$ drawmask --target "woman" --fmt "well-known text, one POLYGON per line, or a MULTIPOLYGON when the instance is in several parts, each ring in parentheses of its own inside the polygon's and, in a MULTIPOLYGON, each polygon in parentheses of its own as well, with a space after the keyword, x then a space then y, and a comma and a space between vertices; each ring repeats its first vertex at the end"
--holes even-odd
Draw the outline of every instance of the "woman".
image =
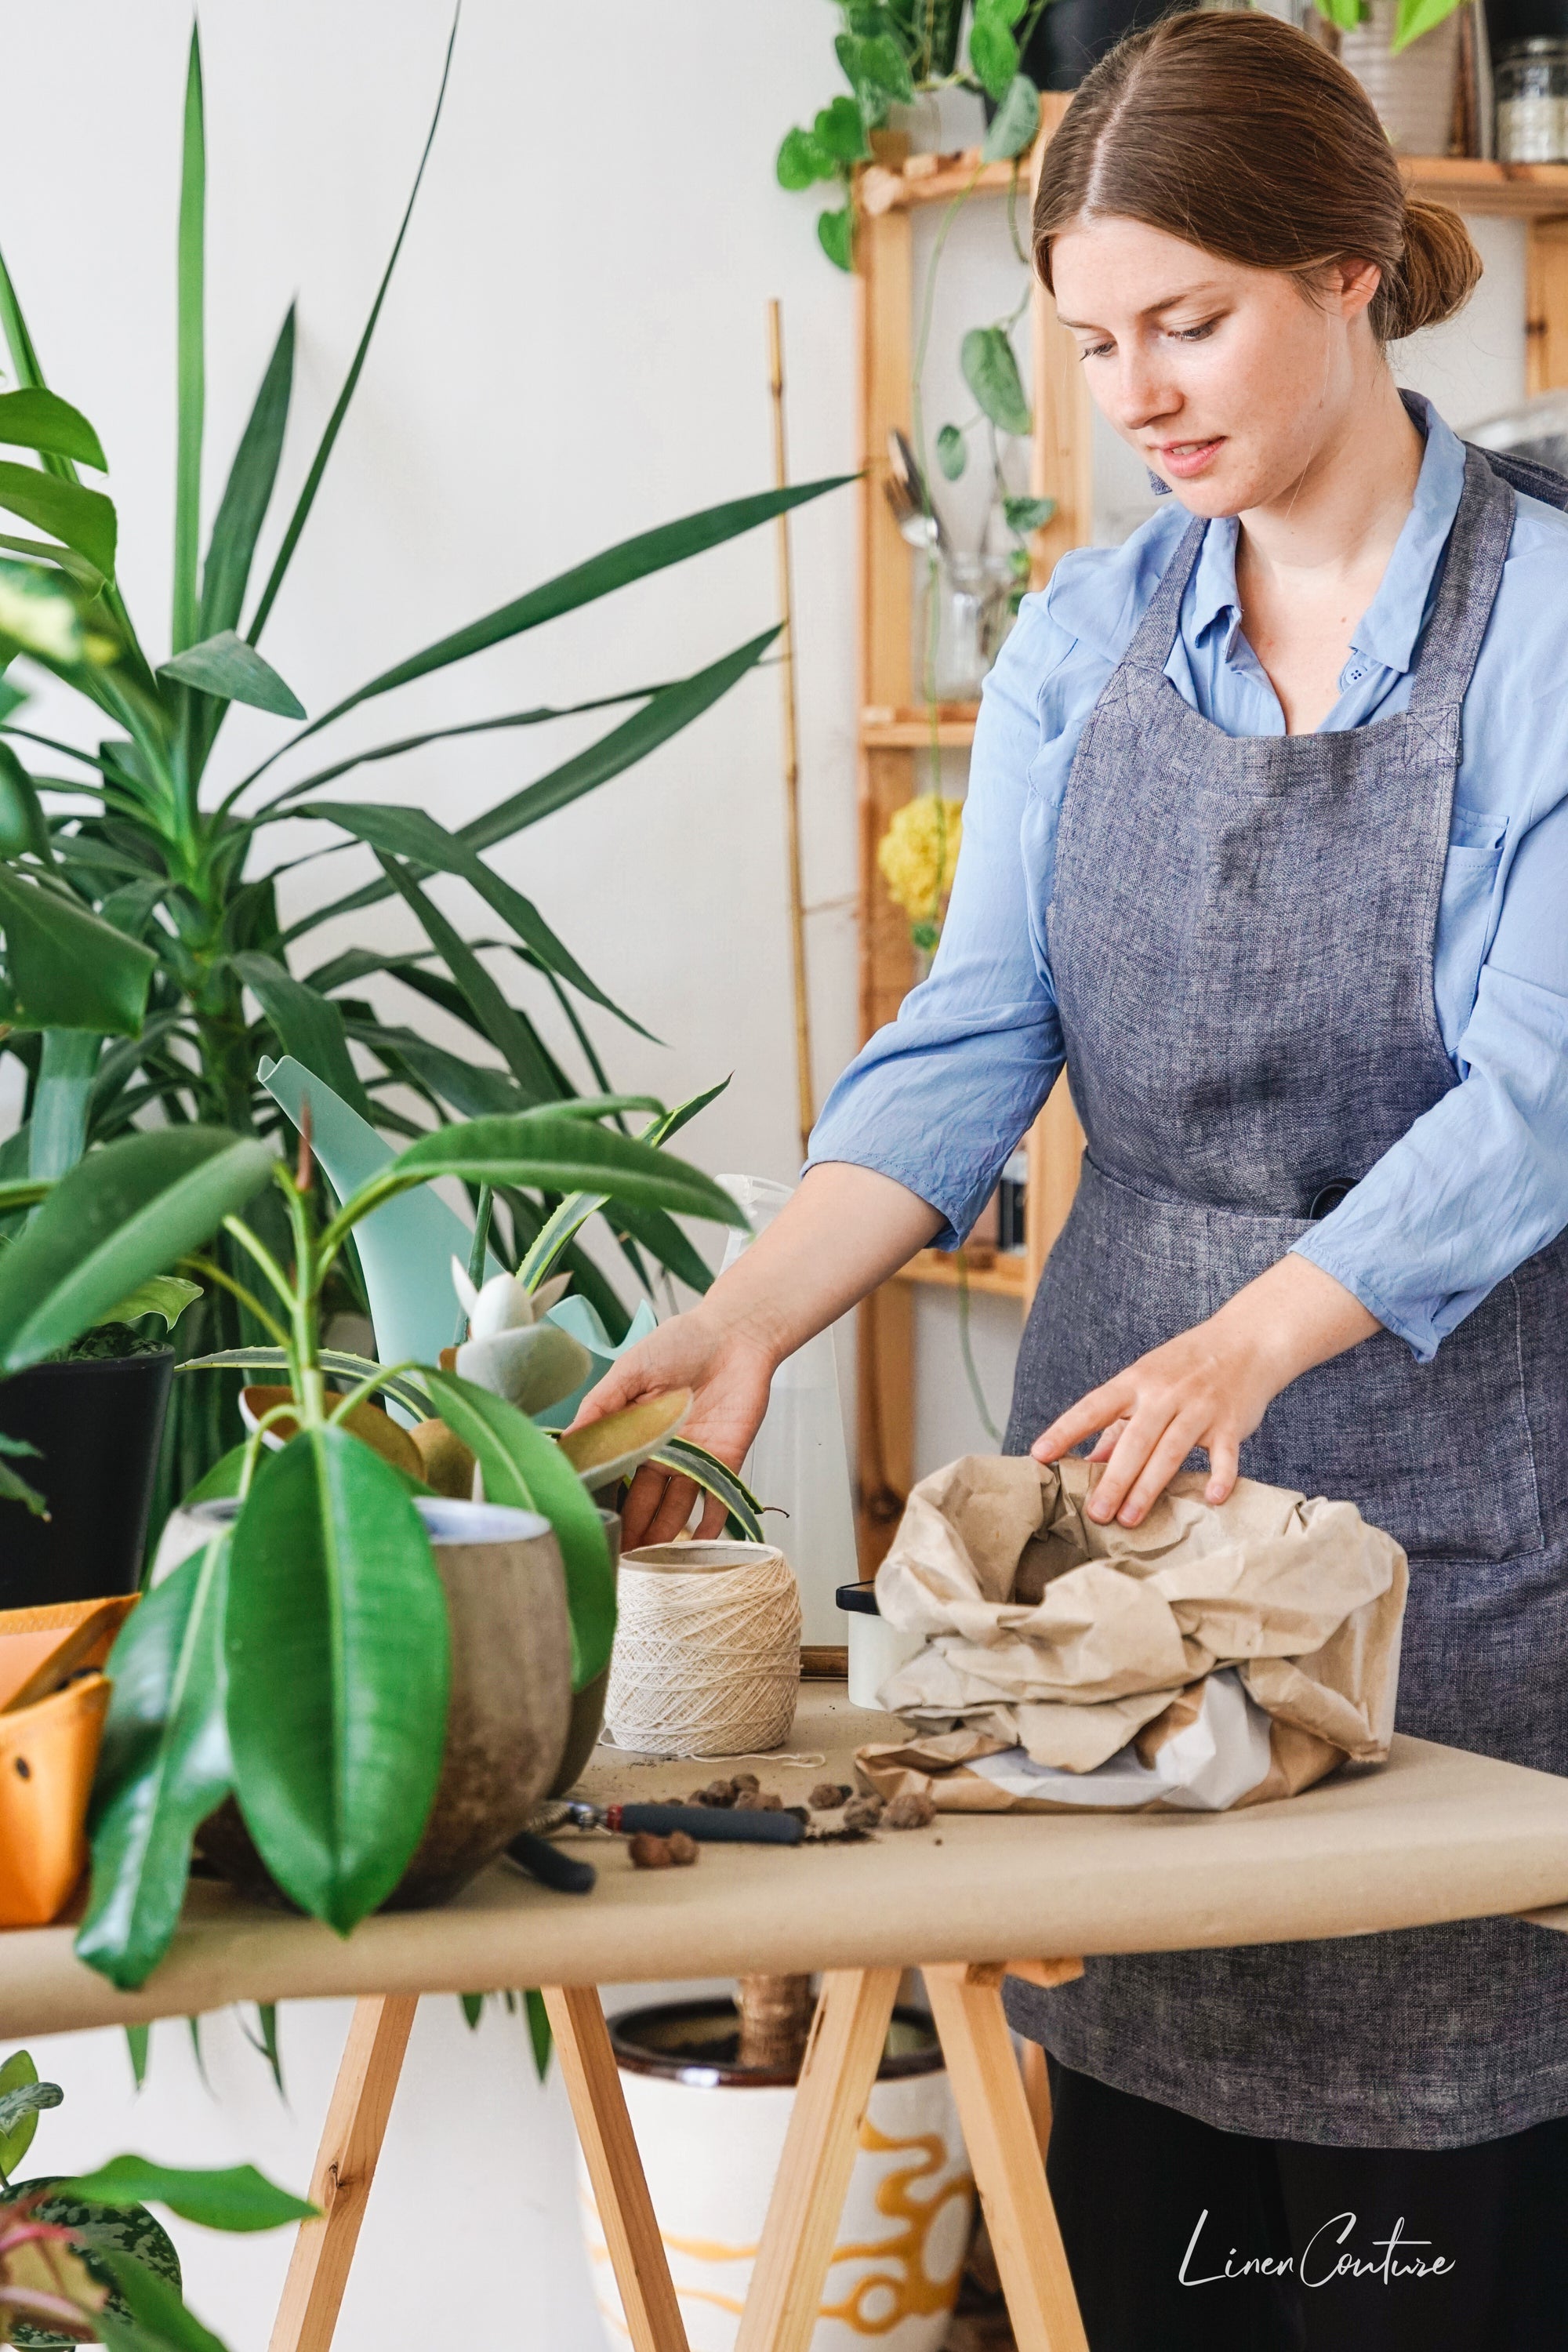
MULTIPOLYGON (((957 1244, 1066 1062, 1089 1143, 1079 1192, 1025 1329, 1007 1445, 1048 1461, 1089 1442, 1102 1468, 1090 1514, 1132 1525, 1194 1452, 1218 1503, 1238 1474, 1352 1500, 1411 1555, 1400 1727, 1558 1772, 1568 1760, 1568 521, 1545 501, 1568 487, 1468 451, 1424 401, 1401 399, 1384 347, 1460 307, 1480 266, 1455 215, 1411 201, 1360 87, 1316 44, 1271 17, 1206 13, 1164 19, 1095 68, 1046 156, 1034 247, 1101 411, 1174 498, 1122 549, 1070 554, 1023 612, 984 697, 953 900, 932 975, 838 1082, 793 1205, 697 1308, 659 1329, 593 1396, 595 1413, 680 1382, 699 1391, 691 1433, 738 1464, 781 1360, 931 1240, 957 1244)), ((1094 2347, 1554 2346, 1568 2341, 1568 2274, 1556 2257, 1568 2181, 1568 1939, 1495 1920, 1359 1940, 1091 1961, 1080 1985, 1019 1994, 1014 2021, 1051 2051, 1058 2094, 1050 2174, 1094 2347)), ((628 1540, 664 1539, 685 1521, 691 1492, 643 1471, 630 1500, 628 1540)))

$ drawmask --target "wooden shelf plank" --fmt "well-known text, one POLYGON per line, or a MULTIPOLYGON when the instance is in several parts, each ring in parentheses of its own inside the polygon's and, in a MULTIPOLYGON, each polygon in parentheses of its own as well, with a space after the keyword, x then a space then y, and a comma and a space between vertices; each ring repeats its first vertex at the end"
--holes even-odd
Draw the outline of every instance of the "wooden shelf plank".
MULTIPOLYGON (((1401 158, 1401 168, 1407 184, 1426 196, 1469 213, 1543 218, 1568 215, 1568 164, 1514 164, 1471 158, 1401 158)), ((1012 163, 983 164, 978 149, 951 156, 910 158, 901 171, 871 164, 858 177, 856 193, 860 208, 871 216, 948 201, 964 193, 1005 194, 1015 184, 1012 163)))
MULTIPOLYGON (((1004 1297, 1021 1302, 1026 1293, 1026 1262, 1024 1254, 996 1253, 978 1264, 972 1256, 967 1267, 967 1286, 971 1293, 1004 1297)), ((927 1249, 910 1261, 893 1279, 897 1281, 957 1290, 961 1277, 956 1254, 927 1249)))
MULTIPOLYGON (((864 748, 882 750, 929 749, 932 739, 932 722, 929 712, 921 707, 869 706, 861 711, 859 740, 864 748)), ((979 705, 939 704, 935 719, 935 735, 939 749, 966 748, 973 743, 979 705)))

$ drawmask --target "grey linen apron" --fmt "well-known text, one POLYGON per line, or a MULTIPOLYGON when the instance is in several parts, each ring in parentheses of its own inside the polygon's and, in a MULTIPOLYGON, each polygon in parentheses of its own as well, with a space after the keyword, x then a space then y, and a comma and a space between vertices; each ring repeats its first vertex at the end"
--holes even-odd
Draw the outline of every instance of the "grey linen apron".
MULTIPOLYGON (((1344 732, 1236 740, 1196 713, 1163 674, 1205 526, 1193 522, 1083 734, 1064 798, 1047 937, 1075 1102, 1089 1139, 1080 1187, 1026 1325, 1006 1446, 1017 1453, 1091 1387, 1205 1317, 1270 1265, 1457 1080, 1436 1020, 1431 967, 1467 690, 1500 579, 1514 514, 1513 491, 1474 449, 1406 712, 1344 732)), ((1407 1549, 1411 1571, 1398 1707, 1400 1729, 1554 1771, 1568 1771, 1568 1238, 1560 1237, 1498 1286, 1423 1366, 1388 1332, 1305 1374, 1279 1396, 1240 1456, 1245 1475, 1352 1502, 1407 1549)), ((1012 2020, 1071 2067, 1225 2128, 1333 2145, 1424 2147, 1471 2145, 1568 2112, 1568 1939, 1516 1922, 1493 1921, 1321 1942, 1089 1960, 1083 1981, 1050 1993, 1014 1985, 1012 2020)))

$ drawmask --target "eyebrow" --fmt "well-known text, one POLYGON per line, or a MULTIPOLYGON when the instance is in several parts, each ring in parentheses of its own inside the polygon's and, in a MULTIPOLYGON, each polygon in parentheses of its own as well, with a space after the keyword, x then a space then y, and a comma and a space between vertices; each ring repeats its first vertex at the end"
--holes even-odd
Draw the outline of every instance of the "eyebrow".
MULTIPOLYGON (((1182 290, 1145 306, 1138 315, 1144 318, 1156 316, 1186 301, 1202 300, 1208 295, 1217 296, 1220 289, 1199 287, 1182 290)), ((1104 331, 1098 324, 1068 319, 1058 310, 1058 322, 1070 331, 1096 332, 1104 331)))

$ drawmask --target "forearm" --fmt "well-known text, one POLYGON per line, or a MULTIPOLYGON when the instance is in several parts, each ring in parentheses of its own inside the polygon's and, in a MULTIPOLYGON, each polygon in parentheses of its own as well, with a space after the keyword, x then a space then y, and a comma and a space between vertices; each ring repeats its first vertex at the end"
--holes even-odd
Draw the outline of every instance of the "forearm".
POLYGON ((1292 1254, 1285 1256, 1241 1289, 1211 1318, 1210 1330, 1253 1360, 1272 1396, 1306 1370, 1357 1345, 1381 1328, 1373 1316, 1348 1288, 1307 1258, 1292 1254))
POLYGON ((695 1312, 715 1333, 744 1339, 777 1364, 896 1272, 942 1228, 941 1213, 893 1179, 854 1164, 829 1161, 809 1170, 792 1201, 710 1290, 695 1312))

